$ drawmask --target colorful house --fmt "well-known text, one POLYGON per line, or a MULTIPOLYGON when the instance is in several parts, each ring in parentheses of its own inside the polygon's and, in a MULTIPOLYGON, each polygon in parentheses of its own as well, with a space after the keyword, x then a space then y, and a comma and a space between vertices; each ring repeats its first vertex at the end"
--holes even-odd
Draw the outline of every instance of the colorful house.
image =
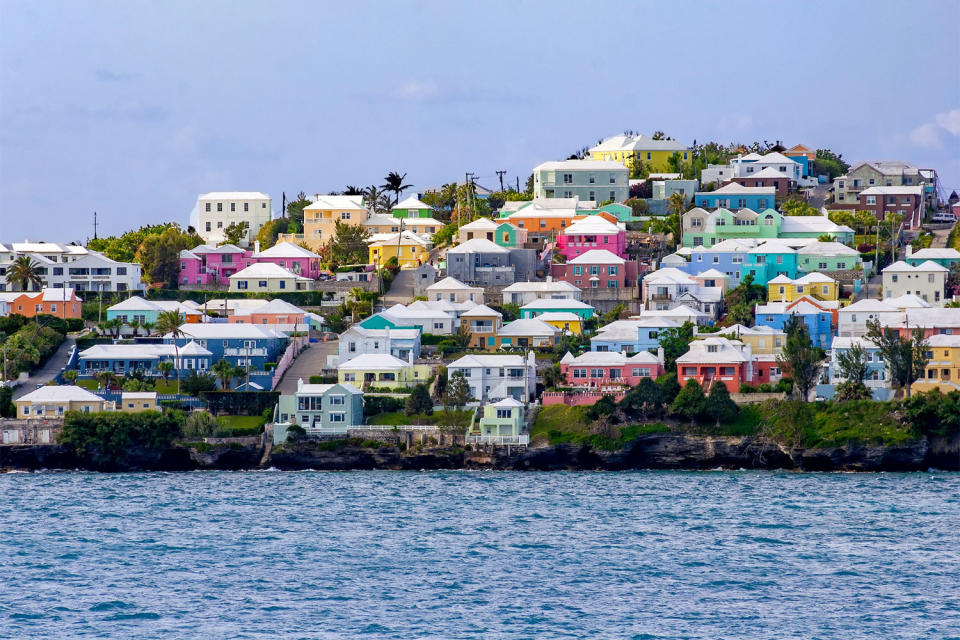
POLYGON ((629 357, 619 352, 588 351, 576 357, 567 352, 560 362, 561 371, 568 385, 576 387, 633 387, 644 378, 651 378, 655 379, 663 373, 663 354, 654 355, 646 351, 641 351, 629 357))
POLYGON ((786 340, 786 334, 782 331, 766 326, 747 327, 743 325, 737 324, 722 329, 719 335, 742 342, 750 347, 753 354, 758 356, 765 355, 777 356, 781 354, 786 340))
POLYGON ((340 362, 345 362, 360 355, 387 353, 400 360, 409 360, 410 357, 419 358, 421 351, 421 333, 419 328, 405 329, 386 328, 380 329, 369 329, 359 325, 353 325, 340 334, 338 345, 340 362))
POLYGON ((290 426, 297 425, 306 430, 308 434, 346 434, 348 429, 363 424, 363 393, 351 383, 325 384, 305 384, 302 379, 298 379, 296 392, 292 394, 284 394, 279 397, 274 413, 273 428, 274 444, 286 443, 290 426))
POLYGON ((116 404, 116 410, 121 412, 132 413, 144 411, 159 411, 158 392, 122 392, 120 401, 116 404))
POLYGON ((313 250, 320 250, 335 237, 337 222, 354 225, 363 225, 369 215, 363 196, 341 195, 324 195, 316 194, 314 202, 303 209, 303 234, 281 234, 277 237, 279 242, 291 242, 296 243, 303 242, 313 250))
POLYGON ((302 309, 281 299, 275 299, 254 307, 247 307, 236 311, 228 317, 228 323, 240 323, 267 326, 272 329, 286 333, 297 332, 307 332, 308 326, 306 312, 302 309))
POLYGON ((550 325, 559 329, 563 333, 575 335, 581 335, 583 331, 583 319, 579 316, 570 312, 545 312, 536 317, 540 320, 550 325))
POLYGON ((503 325, 492 338, 487 336, 485 349, 523 349, 538 348, 545 349, 554 347, 557 343, 562 330, 538 318, 528 318, 526 319, 519 319, 503 325))
POLYGON ((457 329, 458 322, 448 303, 417 301, 405 306, 397 304, 381 312, 363 320, 359 326, 372 329, 381 329, 418 328, 423 333, 438 335, 450 335, 457 329), (443 308, 444 303, 447 307, 443 308))
POLYGON ((720 337, 709 337, 704 339, 691 341, 688 353, 676 358, 678 381, 682 387, 690 379, 694 379, 707 391, 716 380, 722 382, 732 394, 738 392, 741 384, 754 384, 754 359, 750 346, 741 342, 720 337))
POLYGON ((182 250, 179 255, 180 267, 178 279, 181 285, 214 285, 227 283, 230 276, 247 267, 244 258, 251 256, 250 252, 234 245, 228 244, 220 246, 201 245, 189 250, 182 250))
POLYGON ((849 227, 832 222, 827 215, 803 216, 784 216, 772 208, 758 211, 750 208, 733 211, 725 207, 709 212, 699 206, 683 214, 682 242, 685 247, 711 246, 730 239, 759 242, 775 239, 804 239, 815 240, 824 235, 829 235, 833 240, 844 243, 853 243, 854 230, 849 227))
POLYGON ((742 209, 748 208, 754 211, 763 211, 776 205, 776 189, 772 187, 747 187, 734 183, 729 183, 711 192, 696 192, 695 197, 696 206, 707 209, 723 208, 736 211, 742 209))
POLYGON ((211 352, 210 362, 215 363, 221 359, 225 359, 232 365, 249 371, 250 381, 267 390, 272 389, 273 379, 273 371, 268 371, 267 363, 277 363, 289 345, 290 339, 283 333, 268 326, 249 324, 217 323, 201 323, 197 324, 185 324, 180 327, 181 336, 175 338, 169 334, 163 337, 166 344, 176 343, 182 351, 189 342, 194 341, 202 348, 211 352))
POLYGON ((674 168, 675 163, 671 164, 671 158, 675 156, 684 162, 688 162, 692 149, 672 139, 652 138, 642 134, 635 135, 623 134, 618 134, 605 139, 595 146, 589 149, 590 156, 593 160, 616 161, 631 169, 638 162, 643 169, 652 172, 666 172, 674 168))
POLYGON ((816 152, 801 144, 798 144, 783 152, 783 155, 797 162, 801 167, 801 177, 807 177, 811 175, 810 170, 812 164, 816 158, 816 152))
POLYGON ((17 418, 26 420, 43 419, 62 419, 67 411, 79 411, 85 413, 101 412, 107 409, 108 403, 102 398, 78 386, 66 386, 43 386, 31 392, 26 394, 14 401, 17 409, 17 418))
POLYGON ((637 286, 638 267, 636 262, 628 261, 604 249, 591 249, 579 256, 563 264, 551 264, 551 273, 554 278, 568 282, 581 289, 623 289, 637 286))
POLYGON ((796 279, 792 279, 784 275, 778 276, 768 282, 768 302, 792 302, 802 296, 808 295, 821 300, 839 300, 839 286, 836 280, 818 272, 812 272, 796 279))
POLYGON ((513 249, 504 247, 484 238, 474 238, 447 250, 446 255, 447 275, 454 277, 463 282, 486 286, 503 286, 512 284, 519 280, 529 280, 535 276, 538 268, 541 264, 534 249, 513 249))
POLYGON ((43 314, 49 314, 63 319, 68 318, 80 318, 82 301, 72 288, 48 288, 37 291, 21 292, 9 301, 10 313, 30 318, 43 314))
POLYGON ((960 261, 960 252, 952 248, 925 248, 914 252, 911 245, 907 244, 905 262, 915 267, 926 261, 932 262, 949 269, 960 261))
POLYGON ((309 278, 303 277, 273 263, 256 263, 237 272, 229 277, 230 285, 229 290, 235 292, 267 292, 274 293, 309 290, 312 282, 309 278))
POLYGON ((594 317, 595 313, 595 309, 590 305, 574 299, 540 299, 529 303, 521 307, 521 318, 534 318, 549 312, 565 312, 574 314, 584 321, 594 317))
POLYGON ((554 280, 551 276, 547 276, 546 282, 517 282, 506 287, 502 291, 502 304, 515 304, 519 306, 523 306, 536 300, 545 299, 560 300, 569 299, 580 300, 582 292, 579 288, 563 280, 554 280))
POLYGON ((481 287, 475 287, 467 285, 453 277, 448 276, 426 288, 428 298, 435 301, 445 300, 449 302, 454 302, 458 303, 471 302, 478 304, 484 304, 484 289, 481 287))
POLYGON ((337 368, 339 384, 349 383, 360 386, 364 389, 369 387, 404 388, 427 382, 432 374, 432 368, 425 364, 413 364, 412 354, 407 361, 401 360, 385 353, 364 354, 340 363, 337 368))
POLYGON ((458 373, 462 373, 469 384, 472 398, 482 402, 494 402, 507 398, 512 398, 520 402, 526 402, 530 400, 536 388, 536 356, 531 352, 525 357, 521 355, 466 355, 448 365, 448 379, 458 373))
POLYGON ((746 260, 741 267, 741 280, 750 274, 754 283, 765 287, 772 278, 782 275, 792 278, 798 277, 798 253, 794 248, 778 240, 770 240, 748 251, 746 260))
POLYGON ((799 273, 809 273, 815 271, 838 271, 862 269, 862 259, 859 252, 852 248, 838 242, 827 242, 813 241, 797 249, 798 269, 799 273))
POLYGON ((934 389, 938 389, 943 393, 960 390, 960 335, 933 335, 927 339, 928 350, 925 355, 928 359, 923 376, 911 385, 912 392, 925 392, 934 389))
MULTIPOLYGON (((617 320, 600 328, 595 336, 591 337, 591 350, 601 352, 617 352, 634 353, 642 351, 656 351, 660 346, 659 337, 664 331, 682 326, 682 321, 670 318, 652 316, 626 320, 617 320)), ((694 326, 694 335, 697 331, 694 326)))
POLYGON ((132 296, 106 309, 106 316, 108 321, 118 320, 124 324, 139 325, 155 324, 160 314, 167 311, 175 311, 179 313, 184 323, 196 323, 201 322, 204 316, 203 309, 190 299, 182 302, 174 301, 150 301, 138 296, 132 296))
POLYGON ((159 378, 161 374, 158 365, 166 360, 173 364, 172 377, 184 376, 193 370, 203 372, 208 370, 215 361, 212 353, 198 342, 192 340, 178 347, 171 344, 100 344, 89 347, 78 354, 77 369, 81 377, 92 377, 105 370, 120 376, 136 372, 143 373, 146 377, 159 378))
POLYGON ((587 160, 574 159, 562 161, 548 161, 533 168, 534 188, 534 198, 570 198, 577 195, 581 201, 603 202, 607 201, 620 202, 627 200, 629 193, 629 172, 623 162, 612 160, 587 160))
POLYGON ((817 385, 816 390, 817 396, 832 400, 836 392, 836 386, 844 381, 838 360, 841 354, 846 353, 855 346, 859 346, 863 350, 866 357, 867 373, 863 383, 870 389, 873 400, 884 401, 892 399, 894 395, 887 367, 879 348, 873 342, 861 337, 849 337, 839 336, 834 338, 831 345, 829 363, 825 375, 825 381, 817 385))
POLYGON ((772 302, 765 304, 758 304, 755 308, 755 322, 757 326, 769 327, 781 331, 791 316, 798 315, 807 326, 812 344, 817 347, 825 349, 829 348, 833 335, 833 327, 837 325, 835 317, 837 309, 828 307, 826 302, 815 300, 806 295, 791 302, 772 302))
POLYGON ((470 336, 470 347, 486 348, 496 346, 495 336, 502 326, 502 314, 485 305, 479 305, 461 315, 461 322, 470 336))
POLYGON ((474 439, 478 442, 492 442, 500 444, 522 444, 527 440, 520 437, 525 426, 524 415, 524 404, 520 401, 511 397, 483 406, 483 413, 476 432, 468 433, 468 442, 474 439))
POLYGON ((322 270, 321 257, 306 248, 290 242, 280 242, 261 252, 259 240, 254 245, 254 252, 248 256, 244 256, 242 260, 244 267, 259 263, 273 263, 290 271, 297 275, 312 279, 318 278, 322 270))
POLYGON ((376 237, 368 246, 369 254, 369 264, 384 265, 393 258, 398 258, 399 267, 415 267, 429 261, 429 244, 418 235, 410 231, 404 231, 398 234, 387 234, 376 237))
POLYGON ((904 295, 914 295, 925 301, 940 307, 944 302, 944 295, 946 280, 949 270, 945 267, 931 261, 926 261, 914 266, 902 261, 898 261, 882 270, 883 292, 884 298, 892 298, 904 295))
POLYGON ((409 196, 392 207, 391 216, 400 219, 410 219, 414 218, 429 219, 434 217, 434 209, 430 206, 422 202, 415 196, 409 196))
POLYGON ((642 281, 642 301, 645 309, 667 310, 680 305, 686 305, 697 309, 714 318, 718 315, 722 306, 723 294, 726 283, 724 274, 717 272, 704 274, 693 277, 682 271, 668 267, 646 274, 642 281), (710 287, 704 285, 708 282, 712 283, 710 287))
POLYGON ((569 260, 577 257, 591 250, 598 249, 606 250, 622 258, 626 258, 626 232, 621 223, 613 223, 600 216, 593 216, 577 220, 557 234, 557 250, 569 260))
POLYGON ((485 239, 491 242, 495 242, 497 228, 502 224, 488 218, 481 217, 458 228, 459 243, 463 243, 476 238, 480 238, 485 239))

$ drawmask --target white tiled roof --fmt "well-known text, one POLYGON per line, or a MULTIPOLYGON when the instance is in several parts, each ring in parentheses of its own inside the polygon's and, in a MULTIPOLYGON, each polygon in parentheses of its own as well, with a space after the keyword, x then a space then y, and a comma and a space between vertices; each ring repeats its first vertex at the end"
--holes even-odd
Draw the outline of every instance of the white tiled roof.
POLYGON ((466 284, 453 277, 449 276, 427 287, 427 291, 436 291, 441 290, 445 291, 450 290, 458 290, 471 291, 482 290, 482 287, 473 287, 466 284))
POLYGON ((447 250, 447 254, 468 253, 497 253, 502 254, 509 253, 509 249, 500 246, 489 240, 481 238, 474 238, 458 245, 447 250))
POLYGON ((545 312, 537 316, 537 318, 545 322, 577 322, 582 320, 577 314, 571 312, 545 312))
POLYGON ((461 314, 461 318, 478 317, 489 317, 494 316, 501 317, 503 315, 486 305, 477 305, 477 306, 461 314))
POLYGON ((495 230, 503 223, 498 223, 488 218, 482 217, 458 228, 461 231, 488 231, 495 230))
POLYGON ((293 243, 284 241, 278 243, 273 246, 254 255, 254 257, 283 258, 319 258, 319 256, 311 251, 303 247, 293 243))
POLYGON ((839 242, 827 242, 815 241, 807 244, 797 250, 798 254, 803 255, 828 256, 834 257, 837 256, 859 256, 859 252, 839 242))
POLYGON ((674 140, 661 139, 657 140, 642 134, 634 136, 623 134, 619 134, 607 138, 597 145, 589 149, 590 153, 597 152, 646 151, 668 150, 666 151, 685 151, 688 147, 674 140))
POLYGON ((615 161, 591 160, 583 159, 573 159, 561 161, 548 161, 534 167, 533 171, 553 171, 560 170, 583 171, 626 171, 625 164, 615 161))
POLYGON ((511 293, 532 292, 562 292, 579 291, 580 289, 572 284, 562 280, 552 280, 554 281, 536 282, 516 282, 504 288, 503 292, 511 293))
POLYGON ((948 269, 937 263, 927 260, 915 266, 910 265, 903 261, 898 261, 883 269, 881 273, 908 272, 949 272, 948 269))
POLYGON ((287 269, 276 264, 267 262, 268 263, 255 263, 229 276, 231 280, 238 279, 236 280, 251 278, 278 278, 293 279, 303 281, 309 281, 309 279, 295 274, 287 269))
POLYGON ((909 259, 920 260, 947 259, 960 260, 960 252, 952 248, 925 248, 914 252, 908 257, 909 259))
POLYGON ((410 210, 408 209, 432 210, 432 207, 422 202, 415 196, 411 195, 394 205, 393 209, 410 210))
POLYGON ((720 337, 711 337, 700 340, 691 341, 689 351, 676 359, 676 363, 718 363, 747 362, 748 360, 743 350, 743 343, 720 337), (710 352, 709 347, 716 347, 715 351, 710 352))
POLYGON ((552 336, 558 333, 559 329, 549 324, 538 318, 530 318, 528 319, 519 319, 504 325, 498 332, 498 336, 531 336, 535 335, 540 336, 552 336))
POLYGON ((573 358, 569 351, 561 361, 561 364, 568 364, 572 366, 618 366, 641 365, 656 365, 660 363, 658 357, 647 351, 641 351, 629 357, 620 352, 612 351, 607 352, 589 351, 573 358))
POLYGON ((860 196, 879 195, 911 195, 922 196, 924 189, 920 186, 874 186, 866 189, 860 192, 860 196))
POLYGON ((613 223, 599 215, 594 216, 589 216, 581 220, 575 222, 561 231, 562 235, 618 235, 622 230, 619 225, 613 223))
POLYGON ((344 370, 362 370, 366 371, 375 370, 397 370, 409 366, 408 363, 389 354, 382 353, 380 354, 363 354, 340 364, 337 369, 344 370))
POLYGON ((567 309, 594 310, 593 306, 574 299, 537 299, 521 307, 522 310, 554 309, 559 308, 567 309))
POLYGON ((452 363, 448 366, 448 370, 453 369, 457 369, 483 367, 505 367, 524 366, 526 362, 524 357, 520 355, 490 355, 470 354, 462 357, 452 363))
POLYGON ((269 199, 270 196, 261 192, 245 192, 239 191, 237 192, 211 192, 199 195, 198 199, 207 200, 242 200, 265 199, 269 199))
POLYGON ((51 385, 47 386, 43 386, 17 399, 16 402, 42 403, 47 402, 53 403, 68 402, 103 402, 102 398, 78 386, 68 385, 51 385))
POLYGON ((361 210, 366 209, 362 195, 319 195, 315 201, 303 209, 308 210, 361 210))
POLYGON ((566 264, 613 264, 620 265, 625 264, 626 261, 609 251, 604 249, 592 249, 569 261, 566 264))
MULTIPOLYGON (((242 338, 251 339, 274 338, 283 337, 280 333, 263 325, 259 325, 244 323, 187 323, 180 326, 180 331, 185 338, 208 339, 219 339, 242 338)), ((164 338, 172 338, 169 333, 164 338)))
POLYGON ((710 196, 715 194, 724 195, 767 195, 771 196, 775 195, 775 187, 748 187, 740 185, 736 183, 728 183, 722 187, 711 192, 697 192, 697 196, 710 196))

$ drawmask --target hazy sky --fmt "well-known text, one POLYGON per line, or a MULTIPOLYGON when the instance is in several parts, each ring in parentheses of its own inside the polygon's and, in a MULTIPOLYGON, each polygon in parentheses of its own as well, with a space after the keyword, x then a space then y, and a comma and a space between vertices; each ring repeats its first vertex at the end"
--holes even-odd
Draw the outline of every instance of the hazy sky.
POLYGON ((495 187, 499 168, 524 180, 534 166, 628 128, 648 133, 659 129, 684 142, 773 140, 834 149, 848 160, 900 159, 938 170, 945 186, 960 189, 960 1, 750 2, 365 2, 197 2, 38 2, 0 1, 0 239, 85 240, 92 232, 92 211, 99 212, 102 233, 115 233, 144 224, 172 220, 185 224, 198 193, 216 190, 255 190, 270 193, 278 210, 282 191, 314 193, 382 182, 388 170, 405 172, 418 189, 476 173, 480 184, 495 187))

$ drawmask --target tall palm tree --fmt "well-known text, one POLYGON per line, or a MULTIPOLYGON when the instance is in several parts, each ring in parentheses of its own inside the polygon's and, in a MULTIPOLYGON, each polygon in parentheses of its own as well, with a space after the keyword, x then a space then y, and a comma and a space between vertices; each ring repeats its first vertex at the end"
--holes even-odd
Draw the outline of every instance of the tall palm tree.
POLYGON ((98 371, 95 375, 95 378, 104 390, 108 390, 110 385, 115 379, 115 374, 111 371, 107 370, 98 371))
POLYGON ((347 185, 344 190, 343 195, 364 195, 364 190, 354 185, 347 185))
POLYGON ((686 202, 683 194, 678 192, 672 194, 668 200, 668 210, 670 214, 675 214, 679 219, 680 223, 677 227, 678 236, 677 239, 677 245, 682 247, 682 216, 686 210, 686 202))
POLYGON ((349 293, 349 297, 352 301, 350 306, 351 310, 352 320, 355 324, 357 320, 357 314, 358 306, 363 299, 365 292, 361 287, 353 287, 349 293))
POLYGON ((16 259, 7 270, 6 278, 7 282, 20 285, 21 290, 27 291, 30 284, 40 288, 44 282, 38 271, 39 264, 28 256, 21 256, 16 259))
POLYGON ((388 212, 392 203, 389 197, 385 191, 374 185, 372 185, 364 190, 364 198, 368 209, 375 213, 384 213, 388 212))
POLYGON ((398 203, 400 194, 405 190, 411 187, 412 185, 403 183, 407 174, 405 173, 401 175, 397 172, 390 172, 385 178, 385 184, 381 186, 381 188, 395 193, 395 199, 394 204, 398 203))
POLYGON ((210 369, 216 376, 220 380, 222 391, 228 391, 235 374, 234 366, 224 359, 221 359, 212 365, 210 369))
POLYGON ((169 376, 172 371, 174 366, 172 362, 168 360, 164 360, 159 362, 157 366, 158 371, 164 380, 164 384, 168 382, 169 376))
POLYGON ((177 381, 177 394, 180 395, 180 375, 182 364, 179 359, 179 350, 176 340, 184 335, 181 329, 181 320, 179 312, 172 310, 159 313, 155 325, 158 333, 164 336, 168 335, 172 337, 174 341, 175 353, 177 381))

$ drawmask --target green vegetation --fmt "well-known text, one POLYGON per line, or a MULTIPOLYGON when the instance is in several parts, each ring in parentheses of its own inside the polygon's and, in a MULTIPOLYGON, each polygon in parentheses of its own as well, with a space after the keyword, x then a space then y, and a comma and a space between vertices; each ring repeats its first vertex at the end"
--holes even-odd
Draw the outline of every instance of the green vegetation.
POLYGON ((378 413, 369 417, 367 421, 368 425, 385 426, 406 426, 429 425, 454 426, 467 427, 474 413, 470 410, 445 410, 433 412, 429 414, 423 413, 408 414, 404 411, 394 411, 378 413))
POLYGON ((110 468, 126 460, 137 449, 157 453, 169 447, 174 439, 179 435, 181 426, 177 414, 163 414, 156 412, 125 413, 119 412, 83 413, 70 411, 65 415, 64 426, 57 439, 69 452, 88 460, 98 466, 110 468))
POLYGON ((220 415, 215 417, 217 426, 215 434, 218 437, 238 437, 255 436, 260 432, 265 422, 263 416, 224 415, 220 415))
POLYGON ((5 318, 0 318, 0 346, 4 351, 6 369, 2 372, 4 380, 14 378, 21 372, 28 372, 47 361, 55 352, 65 337, 64 333, 66 325, 63 320, 46 315, 42 315, 30 320, 19 315, 12 315, 5 318))

